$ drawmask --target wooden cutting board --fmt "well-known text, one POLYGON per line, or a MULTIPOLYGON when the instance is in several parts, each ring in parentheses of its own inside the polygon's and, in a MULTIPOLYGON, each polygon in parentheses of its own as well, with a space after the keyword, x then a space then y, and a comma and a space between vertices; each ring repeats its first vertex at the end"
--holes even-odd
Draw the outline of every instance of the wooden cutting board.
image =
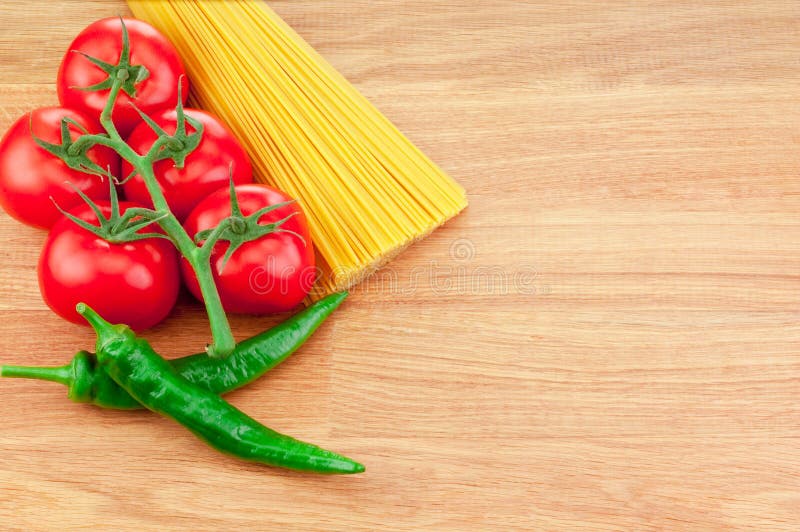
MULTIPOLYGON (((68 402, 57 385, 17 380, 0 381, 0 528, 21 530, 70 528, 227 530, 232 529, 562 530, 739 529, 797 530, 800 525, 800 75, 800 5, 796 2, 601 2, 305 0, 269 3, 467 189, 472 203, 465 213, 393 262, 379 277, 363 285, 305 347, 268 377, 229 396, 236 405, 279 430, 351 455, 367 464, 366 475, 323 478, 246 464, 211 451, 178 426, 148 413, 109 412, 68 402)), ((128 12, 117 0, 41 2, 6 0, 0 4, 0 130, 32 107, 55 104, 54 80, 60 57, 78 30, 97 18, 128 12)), ((89 330, 62 321, 46 308, 38 294, 35 265, 44 234, 1 216, 0 363, 60 364, 93 341, 89 330)), ((171 318, 146 335, 168 357, 196 351, 209 339, 203 311, 186 296, 171 318)), ((233 317, 234 332, 243 339, 281 318, 233 317)))

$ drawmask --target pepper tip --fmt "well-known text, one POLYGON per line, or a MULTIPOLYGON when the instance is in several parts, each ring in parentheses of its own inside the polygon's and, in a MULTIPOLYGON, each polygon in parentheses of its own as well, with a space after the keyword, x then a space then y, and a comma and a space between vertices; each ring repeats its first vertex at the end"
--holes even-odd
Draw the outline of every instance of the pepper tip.
POLYGON ((331 312, 337 308, 349 295, 348 290, 344 290, 339 292, 335 292, 325 297, 324 299, 330 302, 330 310, 331 312))
POLYGON ((342 458, 330 472, 341 474, 347 474, 345 475, 363 473, 366 469, 364 465, 351 459, 344 457, 340 457, 342 458))

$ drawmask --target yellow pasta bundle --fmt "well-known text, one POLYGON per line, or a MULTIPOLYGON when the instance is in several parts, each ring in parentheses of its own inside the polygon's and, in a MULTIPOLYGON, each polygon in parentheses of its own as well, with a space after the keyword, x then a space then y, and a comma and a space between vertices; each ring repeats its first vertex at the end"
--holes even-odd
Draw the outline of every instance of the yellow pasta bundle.
POLYGON ((170 39, 183 58, 192 83, 192 104, 213 112, 226 122, 245 146, 251 158, 257 179, 283 190, 299 200, 307 215, 322 275, 312 294, 312 299, 353 286, 413 242, 425 236, 467 206, 465 191, 398 131, 396 127, 264 3, 259 1, 127 0, 135 16, 152 24, 170 39))

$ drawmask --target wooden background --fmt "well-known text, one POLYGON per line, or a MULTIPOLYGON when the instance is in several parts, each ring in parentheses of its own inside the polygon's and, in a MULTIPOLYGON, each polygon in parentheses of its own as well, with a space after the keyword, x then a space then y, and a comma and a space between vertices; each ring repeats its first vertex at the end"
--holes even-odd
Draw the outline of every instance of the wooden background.
MULTIPOLYGON (((305 348, 263 380, 229 396, 234 403, 272 427, 361 459, 369 470, 360 477, 321 478, 247 464, 213 453, 180 428, 149 413, 108 412, 68 402, 57 385, 16 380, 0 381, 0 522, 3 528, 247 529, 558 530, 744 529, 797 530, 800 526, 800 79, 800 4, 794 1, 602 2, 303 0, 270 4, 468 190, 472 205, 463 215, 392 263, 381 276, 362 286, 305 348)), ((31 107, 56 103, 53 81, 61 55, 76 32, 95 19, 127 11, 115 0, 40 2, 5 0, 0 5, 0 130, 31 107)), ((93 341, 88 330, 62 322, 44 306, 37 290, 35 265, 44 234, 0 216, 0 363, 59 364, 93 341)), ((195 352, 208 338, 201 308, 186 298, 169 320, 147 335, 165 355, 195 352)), ((235 317, 236 336, 247 337, 275 322, 273 318, 235 317)))

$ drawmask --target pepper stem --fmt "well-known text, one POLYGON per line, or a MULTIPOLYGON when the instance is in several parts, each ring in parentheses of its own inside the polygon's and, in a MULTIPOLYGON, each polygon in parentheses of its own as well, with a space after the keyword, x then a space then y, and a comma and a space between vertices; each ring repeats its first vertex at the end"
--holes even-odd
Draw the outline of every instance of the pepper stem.
POLYGON ((73 381, 72 363, 63 366, 53 367, 42 367, 20 366, 6 365, 0 366, 0 377, 23 378, 43 380, 59 383, 70 387, 73 381))
POLYGON ((113 325, 104 319, 96 312, 83 302, 79 302, 76 306, 77 313, 84 317, 94 330, 97 336, 97 347, 98 352, 109 342, 121 337, 123 333, 128 327, 123 324, 113 325))

